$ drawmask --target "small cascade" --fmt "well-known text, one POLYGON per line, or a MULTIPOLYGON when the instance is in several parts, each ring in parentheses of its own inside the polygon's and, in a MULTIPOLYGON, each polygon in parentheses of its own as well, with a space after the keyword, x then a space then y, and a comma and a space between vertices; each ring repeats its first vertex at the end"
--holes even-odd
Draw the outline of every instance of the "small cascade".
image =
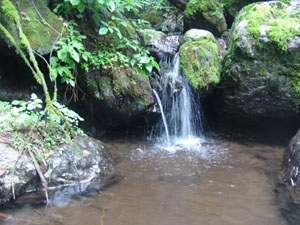
POLYGON ((178 53, 172 59, 168 56, 166 56, 160 61, 161 68, 165 71, 162 77, 161 84, 162 88, 161 95, 161 100, 162 106, 161 111, 163 116, 161 121, 154 129, 154 134, 161 139, 166 139, 173 145, 188 145, 198 143, 203 132, 203 115, 200 101, 196 96, 186 80, 182 76, 180 70, 180 58, 178 53))

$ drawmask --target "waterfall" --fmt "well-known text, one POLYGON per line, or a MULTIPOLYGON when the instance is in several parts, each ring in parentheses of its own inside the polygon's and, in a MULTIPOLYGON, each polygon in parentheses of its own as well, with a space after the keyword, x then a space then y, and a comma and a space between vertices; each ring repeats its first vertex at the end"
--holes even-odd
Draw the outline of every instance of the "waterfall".
POLYGON ((153 93, 154 93, 157 100, 157 102, 159 106, 161 113, 163 122, 165 129, 166 136, 167 140, 167 144, 170 145, 169 133, 166 118, 165 120, 165 115, 163 109, 163 107, 161 101, 157 92, 153 89, 153 93))
POLYGON ((162 139, 166 139, 166 138, 174 144, 178 143, 180 141, 194 140, 202 136, 203 130, 203 115, 200 100, 196 96, 186 80, 182 77, 180 69, 180 58, 178 53, 171 60, 169 56, 165 56, 160 63, 162 70, 166 70, 162 76, 161 84, 162 88, 161 93, 161 101, 162 107, 161 111, 163 114, 162 122, 158 123, 155 129, 154 133, 162 139))

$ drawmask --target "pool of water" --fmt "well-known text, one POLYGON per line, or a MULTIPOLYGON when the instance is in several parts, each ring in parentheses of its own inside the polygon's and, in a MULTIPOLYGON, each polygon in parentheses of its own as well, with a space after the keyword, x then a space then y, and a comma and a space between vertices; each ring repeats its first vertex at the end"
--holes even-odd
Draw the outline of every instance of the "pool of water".
POLYGON ((34 224, 45 225, 49 224, 72 225, 192 225, 251 225, 255 224, 264 225, 280 225, 286 223, 281 217, 275 201, 274 189, 276 177, 281 167, 283 147, 252 143, 242 143, 230 141, 202 140, 192 147, 185 148, 180 144, 170 150, 158 144, 153 144, 138 140, 130 140, 121 139, 106 141, 116 161, 116 171, 119 181, 103 190, 80 196, 70 196, 70 190, 58 192, 52 197, 53 207, 34 207, 29 204, 17 209, 1 210, 0 224, 34 224))

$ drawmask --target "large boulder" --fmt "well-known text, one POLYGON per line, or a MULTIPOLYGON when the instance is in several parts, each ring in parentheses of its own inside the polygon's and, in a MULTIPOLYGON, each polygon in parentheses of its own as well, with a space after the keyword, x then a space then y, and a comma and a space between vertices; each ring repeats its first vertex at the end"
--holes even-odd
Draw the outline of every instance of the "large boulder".
POLYGON ((295 8, 279 1, 270 1, 272 2, 255 3, 245 7, 237 16, 228 39, 228 50, 224 61, 222 93, 220 94, 221 98, 222 106, 220 106, 221 111, 232 115, 236 115, 250 119, 262 119, 266 118, 275 119, 288 119, 299 118, 300 94, 300 41, 299 37, 300 33, 300 19, 298 15, 299 11, 295 10, 295 8))
POLYGON ((82 87, 88 95, 90 97, 84 99, 85 108, 92 111, 91 112, 99 122, 110 127, 114 127, 120 125, 126 125, 130 124, 130 120, 140 116, 147 111, 148 107, 155 103, 149 79, 149 73, 136 67, 133 68, 121 68, 101 73, 99 70, 92 70, 80 76, 79 79, 82 87))
MULTIPOLYGON (((88 136, 78 136, 73 139, 71 143, 62 145, 60 149, 54 149, 57 153, 49 162, 44 175, 48 183, 48 187, 52 189, 68 186, 77 186, 76 190, 81 191, 87 190, 92 183, 94 189, 94 182, 98 183, 97 187, 101 187, 102 180, 106 177, 112 175, 113 171, 113 161, 110 152, 104 147, 103 143, 88 136)), ((16 198, 28 191, 39 190, 41 186, 40 180, 31 159, 24 154, 21 154, 13 148, 8 145, 3 143, 10 143, 10 141, 1 135, 0 138, 0 205, 12 200, 13 200, 13 191, 16 198)))
POLYGON ((193 87, 199 91, 201 97, 206 97, 212 93, 216 85, 220 82, 221 62, 221 58, 219 55, 219 48, 216 40, 212 34, 209 31, 193 29, 185 33, 184 38, 185 43, 180 47, 180 62, 181 70, 184 76, 193 87))
MULTIPOLYGON (((45 55, 51 52, 54 43, 60 35, 62 31, 63 27, 63 22, 54 14, 50 10, 44 3, 44 1, 40 0, 33 0, 35 1, 27 0, 19 1, 15 0, 11 0, 19 12, 22 29, 29 41, 33 50, 37 51, 40 55, 45 55)), ((12 35, 15 40, 20 41, 18 33, 18 29, 12 18, 7 16, 5 10, 5 1, 1 0, 0 3, 0 21, 12 35)), ((8 44, 10 46, 11 44, 5 35, 0 31, 0 47, 8 44)), ((2 55, 12 53, 1 52, 2 55)))
POLYGON ((188 30, 194 28, 207 30, 213 33, 214 35, 219 36, 227 30, 227 26, 223 12, 223 7, 221 3, 217 0, 190 0, 187 5, 184 12, 184 26, 185 30, 188 30))
POLYGON ((47 179, 48 185, 51 188, 56 188, 61 186, 78 185, 82 185, 82 187, 88 188, 88 184, 92 181, 96 180, 100 181, 104 177, 112 174, 113 170, 113 161, 110 152, 105 149, 104 144, 100 141, 90 137, 84 136, 79 136, 72 140, 72 144, 66 144, 61 147, 61 154, 53 158, 48 164, 48 168, 45 174, 45 178, 47 179))

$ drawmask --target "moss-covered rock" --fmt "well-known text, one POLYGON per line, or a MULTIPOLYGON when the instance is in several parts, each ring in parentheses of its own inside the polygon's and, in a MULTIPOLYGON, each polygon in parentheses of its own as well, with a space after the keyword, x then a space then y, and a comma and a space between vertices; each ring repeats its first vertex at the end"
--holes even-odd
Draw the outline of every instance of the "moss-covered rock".
POLYGON ((219 36, 227 30, 227 26, 223 12, 223 7, 221 3, 217 0, 190 0, 187 5, 185 9, 184 14, 185 30, 188 30, 192 28, 195 28, 207 30, 213 33, 214 35, 219 36))
POLYGON ((221 59, 219 56, 219 50, 216 39, 214 37, 210 32, 202 30, 194 31, 188 31, 184 39, 188 41, 180 47, 181 66, 181 70, 183 74, 191 85, 200 92, 201 97, 206 97, 213 92, 215 85, 220 82, 221 63, 221 59), (193 35, 196 33, 200 35, 194 40, 192 39, 198 36, 193 35))
MULTIPOLYGON (((89 96, 93 103, 93 114, 101 121, 104 114, 106 121, 103 122, 113 127, 116 124, 125 124, 130 122, 130 119, 144 113, 155 101, 153 96, 148 74, 143 70, 135 68, 122 68, 124 69, 102 72, 93 70, 81 76, 81 85, 89 96)), ((89 104, 91 103, 87 102, 85 103, 89 104)))
MULTIPOLYGON (((33 49, 34 50, 43 55, 50 53, 53 47, 53 44, 58 37, 62 30, 63 24, 61 20, 55 15, 45 6, 44 1, 38 0, 32 0, 34 1, 26 0, 20 1, 14 0, 10 1, 15 5, 19 12, 18 16, 20 17, 21 24, 23 31, 27 37, 33 49)), ((4 13, 5 8, 4 1, 0 0, 0 21, 13 36, 18 42, 19 39, 18 32, 14 19, 6 16, 1 16, 5 14, 4 13)), ((10 45, 10 43, 2 32, 0 32, 0 42, 4 40, 8 44, 10 45)))
POLYGON ((244 116, 281 119, 297 117, 299 111, 300 101, 300 43, 299 39, 300 31, 300 21, 299 12, 295 11, 292 7, 279 1, 270 1, 272 2, 255 3, 245 7, 237 16, 230 34, 228 44, 228 51, 225 57, 223 76, 223 81, 225 88, 222 95, 223 109, 227 112, 244 116))

